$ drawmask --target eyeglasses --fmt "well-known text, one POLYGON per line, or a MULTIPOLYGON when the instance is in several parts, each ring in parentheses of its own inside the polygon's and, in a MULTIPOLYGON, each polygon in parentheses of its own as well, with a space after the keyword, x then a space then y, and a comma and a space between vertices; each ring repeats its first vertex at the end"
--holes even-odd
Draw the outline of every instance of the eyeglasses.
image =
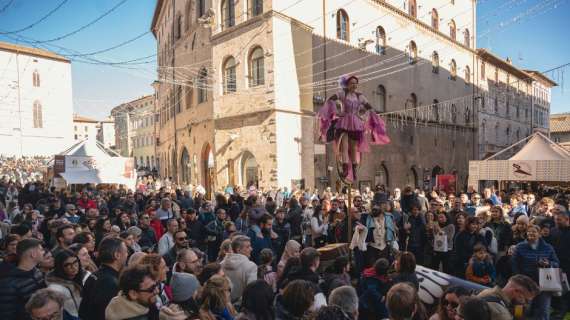
POLYGON ((73 266, 78 266, 79 264, 79 259, 76 259, 75 261, 67 263, 64 263, 63 266, 65 268, 69 268, 73 266))
POLYGON ((447 300, 444 299, 442 302, 443 306, 447 307, 448 308, 454 309, 458 308, 459 304, 455 302, 447 300))
POLYGON ((59 310, 47 316, 43 317, 36 317, 32 316, 31 318, 34 320, 56 320, 61 318, 61 310, 59 310))
POLYGON ((136 291, 141 292, 151 293, 155 292, 155 291, 159 285, 158 283, 153 283, 155 284, 150 287, 146 289, 139 289, 136 291))

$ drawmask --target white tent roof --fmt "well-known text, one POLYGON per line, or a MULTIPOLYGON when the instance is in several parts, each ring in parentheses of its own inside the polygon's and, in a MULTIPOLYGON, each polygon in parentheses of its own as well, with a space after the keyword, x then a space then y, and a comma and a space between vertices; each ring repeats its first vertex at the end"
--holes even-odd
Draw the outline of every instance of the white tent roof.
POLYGON ((64 151, 58 155, 81 156, 89 156, 99 158, 105 158, 110 157, 117 156, 117 154, 110 150, 106 148, 96 140, 87 139, 80 141, 64 151))
POLYGON ((556 160, 570 160, 570 154, 565 150, 542 134, 534 134, 522 149, 508 160, 537 160, 541 161, 556 160))

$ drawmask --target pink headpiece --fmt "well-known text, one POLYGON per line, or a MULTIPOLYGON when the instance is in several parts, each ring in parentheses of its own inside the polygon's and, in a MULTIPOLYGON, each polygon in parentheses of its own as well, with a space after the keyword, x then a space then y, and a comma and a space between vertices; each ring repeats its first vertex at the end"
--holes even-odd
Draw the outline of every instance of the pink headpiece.
POLYGON ((341 88, 346 89, 348 86, 348 84, 351 79, 356 79, 357 81, 359 80, 355 75, 345 74, 347 75, 342 75, 339 79, 339 84, 341 88))

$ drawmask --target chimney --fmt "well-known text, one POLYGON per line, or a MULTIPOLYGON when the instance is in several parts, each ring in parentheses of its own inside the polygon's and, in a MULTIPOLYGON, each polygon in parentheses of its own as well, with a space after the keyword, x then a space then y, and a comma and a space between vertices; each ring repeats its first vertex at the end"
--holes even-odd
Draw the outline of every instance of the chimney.
POLYGON ((512 66, 512 61, 510 57, 507 57, 506 59, 507 63, 511 64, 512 66))

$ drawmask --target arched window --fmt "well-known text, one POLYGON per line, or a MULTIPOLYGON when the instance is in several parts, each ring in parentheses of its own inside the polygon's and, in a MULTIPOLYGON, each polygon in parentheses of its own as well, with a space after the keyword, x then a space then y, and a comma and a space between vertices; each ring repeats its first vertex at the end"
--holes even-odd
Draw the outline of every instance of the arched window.
POLYGON ((185 96, 185 101, 186 109, 188 109, 192 106, 193 102, 193 87, 191 82, 189 82, 186 87, 185 96))
POLYGON ((207 80, 208 74, 207 70, 203 68, 200 72, 198 76, 197 87, 198 85, 198 103, 202 103, 207 101, 207 84, 208 86, 207 80))
POLYGON ((456 80, 457 74, 457 67, 456 63, 454 59, 452 59, 450 65, 450 76, 451 80, 456 80))
POLYGON ((379 85, 377 86, 376 95, 377 99, 376 104, 376 111, 379 112, 386 112, 386 90, 384 86, 383 85, 379 85))
POLYGON ((499 144, 499 125, 498 121, 495 125, 495 143, 498 144, 499 144))
POLYGON ((410 41, 408 49, 409 59, 409 63, 412 64, 416 63, 418 58, 417 53, 417 47, 415 42, 414 41, 410 41))
POLYGON ((415 93, 411 93, 411 94, 406 104, 406 109, 416 109, 417 107, 417 97, 415 93))
POLYGON ((485 65, 486 67, 484 60, 481 64, 481 79, 484 80, 485 80, 485 65))
POLYGON ((468 84, 470 83, 470 76, 471 78, 470 68, 469 66, 465 66, 465 83, 468 84))
POLYGON ((36 100, 33 104, 33 128, 43 128, 43 119, 42 106, 40 102, 36 100))
POLYGON ((263 0, 250 0, 251 5, 250 10, 252 16, 257 16, 263 13, 263 0))
POLYGON ((386 34, 385 30, 382 26, 378 26, 376 29, 376 53, 384 55, 386 52, 386 34))
POLYGON ((180 113, 182 111, 181 109, 182 91, 182 87, 181 85, 177 85, 176 87, 175 98, 175 103, 176 113, 180 113))
POLYGON ((175 37, 176 39, 180 39, 182 34, 182 17, 179 13, 176 17, 176 22, 175 37))
POLYGON ((249 66, 250 64, 249 72, 250 86, 252 87, 259 86, 264 84, 264 53, 262 47, 257 47, 251 52, 249 62, 250 60, 249 66))
POLYGON ((439 56, 436 50, 432 54, 432 72, 437 74, 438 72, 439 74, 439 56))
POLYGON ((337 37, 338 39, 346 41, 350 41, 349 36, 349 19, 348 15, 345 10, 341 9, 339 10, 338 10, 336 15, 337 37))
POLYGON ((33 86, 36 87, 40 87, 40 76, 38 71, 36 69, 33 73, 33 86))
POLYGON ((409 6, 408 11, 409 15, 415 18, 417 18, 417 7, 416 0, 409 0, 409 6))
POLYGON ((185 30, 188 31, 192 23, 192 18, 191 20, 192 14, 192 5, 193 1, 189 1, 186 3, 185 12, 185 19, 186 21, 185 26, 185 30))
POLYGON ((235 25, 235 5, 234 0, 223 0, 221 6, 221 7, 222 29, 231 27, 235 25))
POLYGON ((510 125, 506 128, 505 132, 505 136, 506 136, 507 143, 509 143, 510 139, 511 128, 510 125))
POLYGON ((452 122, 455 123, 457 122, 457 106, 454 104, 451 105, 451 110, 452 122))
POLYGON ((206 13, 206 0, 197 0, 197 18, 199 18, 205 15, 206 13))
POLYGON ((454 20, 452 19, 449 24, 450 32, 450 37, 452 40, 456 40, 456 24, 454 20))
POLYGON ((432 105, 434 116, 434 120, 437 122, 439 122, 440 118, 439 111, 439 103, 438 99, 434 99, 433 101, 433 105, 432 105))
POLYGON ((436 29, 437 31, 439 28, 439 16, 437 11, 434 7, 432 10, 431 17, 431 22, 432 28, 436 29))
POLYGON ((468 47, 470 47, 470 34, 469 29, 466 28, 464 31, 464 45, 468 47))
POLYGON ((494 101, 494 108, 495 114, 498 114, 498 97, 495 96, 494 101))
POLYGON ((225 60, 223 67, 223 79, 224 91, 223 89, 224 94, 236 92, 236 63, 234 57, 230 57, 225 60))

